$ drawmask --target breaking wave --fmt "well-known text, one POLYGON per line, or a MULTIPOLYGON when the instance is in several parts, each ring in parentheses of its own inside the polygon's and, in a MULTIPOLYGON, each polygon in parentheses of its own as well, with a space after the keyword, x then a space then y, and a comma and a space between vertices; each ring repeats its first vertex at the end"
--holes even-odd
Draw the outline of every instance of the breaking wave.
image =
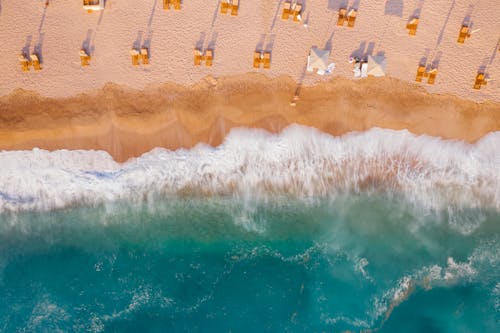
POLYGON ((382 192, 402 197, 409 201, 430 209, 447 209, 453 212, 466 208, 486 207, 500 210, 500 132, 490 133, 475 144, 417 135, 404 131, 377 129, 334 137, 311 128, 292 125, 279 134, 271 134, 261 130, 240 128, 232 130, 223 144, 215 148, 201 144, 189 150, 181 149, 174 151, 158 148, 123 164, 117 163, 104 151, 73 151, 61 150, 52 152, 36 149, 29 151, 0 151, 0 212, 30 210, 49 210, 78 205, 95 205, 118 200, 144 201, 159 195, 225 196, 262 199, 283 195, 307 200, 361 192, 382 192))

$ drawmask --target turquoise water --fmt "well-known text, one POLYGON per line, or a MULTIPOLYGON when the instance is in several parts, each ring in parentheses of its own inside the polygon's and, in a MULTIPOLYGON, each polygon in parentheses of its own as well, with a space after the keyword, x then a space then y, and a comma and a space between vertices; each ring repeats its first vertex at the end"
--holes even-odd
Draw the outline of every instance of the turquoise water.
POLYGON ((427 209, 399 195, 373 191, 348 194, 328 199, 304 199, 277 197, 255 200, 218 196, 207 198, 165 195, 139 202, 118 201, 99 205, 70 207, 46 212, 34 211, 6 212, 0 215, 0 332, 281 332, 332 332, 372 330, 383 332, 497 332, 500 326, 500 261, 499 211, 488 207, 427 209))

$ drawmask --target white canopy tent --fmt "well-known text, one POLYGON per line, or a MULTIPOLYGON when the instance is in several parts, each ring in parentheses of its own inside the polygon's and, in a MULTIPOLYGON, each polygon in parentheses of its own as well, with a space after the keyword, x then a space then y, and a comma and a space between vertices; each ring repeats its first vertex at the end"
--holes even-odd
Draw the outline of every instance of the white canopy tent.
POLYGON ((386 58, 383 56, 373 56, 369 55, 368 58, 368 63, 367 74, 373 76, 378 77, 387 75, 386 74, 386 58))
POLYGON ((312 72, 316 72, 321 75, 323 75, 330 70, 328 63, 328 59, 330 54, 329 50, 320 49, 316 48, 312 48, 308 57, 307 67, 307 71, 312 72))

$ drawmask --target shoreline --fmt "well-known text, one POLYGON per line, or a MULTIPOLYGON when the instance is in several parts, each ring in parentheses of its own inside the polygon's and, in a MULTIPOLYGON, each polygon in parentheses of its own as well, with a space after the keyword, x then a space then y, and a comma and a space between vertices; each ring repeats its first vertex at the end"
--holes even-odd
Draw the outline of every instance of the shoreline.
POLYGON ((300 99, 295 107, 289 106, 298 85, 291 77, 268 78, 260 74, 247 74, 216 79, 209 76, 189 87, 171 83, 151 85, 142 91, 110 83, 102 89, 67 98, 54 98, 42 97, 37 93, 19 89, 8 95, 0 97, 0 150, 24 150, 36 147, 48 150, 68 149, 105 150, 118 162, 123 162, 158 147, 170 149, 190 148, 200 142, 215 146, 220 145, 231 129, 237 127, 259 128, 275 133, 294 123, 317 128, 321 131, 336 136, 355 131, 364 131, 374 127, 398 130, 406 129, 415 134, 475 142, 488 133, 500 130, 500 103, 494 102, 479 103, 449 95, 429 94, 421 87, 392 78, 371 78, 355 81, 336 77, 312 86, 300 86, 300 99))

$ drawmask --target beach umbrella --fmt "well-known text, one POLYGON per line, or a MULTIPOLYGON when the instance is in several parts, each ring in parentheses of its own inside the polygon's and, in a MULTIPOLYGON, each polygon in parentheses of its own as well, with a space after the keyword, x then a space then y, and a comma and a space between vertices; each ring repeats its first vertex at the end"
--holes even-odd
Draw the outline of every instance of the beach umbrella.
POLYGON ((308 57, 307 70, 310 72, 317 71, 320 73, 325 73, 325 72, 328 68, 328 60, 330 52, 329 50, 320 49, 316 48, 312 48, 308 57))
POLYGON ((376 77, 385 76, 386 68, 386 58, 383 56, 373 56, 369 55, 368 58, 368 63, 367 74, 376 77))

